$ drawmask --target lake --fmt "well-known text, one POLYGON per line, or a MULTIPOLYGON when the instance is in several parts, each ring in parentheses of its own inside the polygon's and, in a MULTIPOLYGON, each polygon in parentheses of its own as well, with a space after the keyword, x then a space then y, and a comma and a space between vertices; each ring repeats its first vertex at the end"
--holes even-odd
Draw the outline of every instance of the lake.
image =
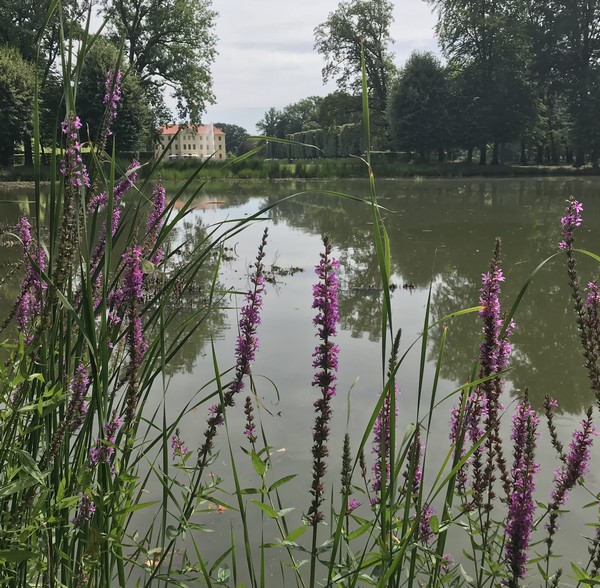
MULTIPOLYGON (((313 419, 312 354, 316 344, 312 305, 312 287, 324 232, 330 236, 341 264, 340 285, 339 374, 330 447, 329 483, 338 484, 342 438, 348 427, 356 446, 382 388, 380 325, 381 291, 373 245, 371 215, 367 205, 337 196, 318 194, 315 190, 337 191, 368 199, 368 181, 341 181, 227 185, 206 189, 178 230, 175 240, 189 248, 206 234, 207 228, 227 220, 247 217, 276 202, 280 203, 226 245, 219 278, 219 289, 243 291, 248 287, 247 269, 253 261, 264 226, 270 227, 265 263, 270 275, 259 332, 260 348, 253 370, 257 396, 262 404, 261 421, 273 451, 274 471, 270 482, 286 474, 299 473, 293 482, 282 488, 284 506, 296 506, 290 529, 308 507, 313 419)), ((428 291, 431 285, 433 320, 478 303, 481 274, 487 271, 496 235, 503 240, 503 307, 508 310, 524 282, 540 262, 557 252, 565 200, 572 195, 584 203, 584 223, 578 234, 577 246, 600 253, 600 178, 472 179, 444 180, 383 180, 376 184, 391 245, 393 325, 402 329, 401 354, 408 351, 397 375, 401 390, 399 420, 400 436, 416 415, 420 343, 410 349, 422 330, 428 291)), ((565 443, 594 399, 585 376, 567 281, 564 255, 558 255, 537 274, 515 315, 514 348, 503 401, 508 411, 502 428, 508 438, 513 403, 527 390, 532 403, 538 409, 547 393, 559 401, 558 429, 565 443)), ((233 366, 237 316, 243 298, 226 294, 205 327, 194 334, 168 371, 164 390, 157 382, 156 403, 165 398, 171 416, 183 408, 195 393, 201 399, 209 392, 200 390, 214 375, 211 347, 212 338, 221 371, 233 366)), ((480 326, 476 313, 450 321, 437 398, 448 394, 467 381, 480 345, 480 326)), ((581 562, 587 557, 584 522, 595 522, 595 511, 581 508, 592 499, 582 488, 575 489, 568 506, 573 512, 563 518, 555 550, 581 562)), ((214 510, 200 519, 216 531, 202 539, 208 560, 224 550, 229 537, 230 513, 214 510)), ((538 481, 539 499, 547 502, 553 470, 560 464, 547 441, 549 436, 543 425, 538 458, 543 468, 538 481)), ((4 228, 14 225, 32 191, 0 190, 0 222, 4 228)), ((202 442, 207 404, 192 410, 182 422, 181 436, 191 449, 202 442)), ((429 434, 431 447, 448 449, 449 400, 436 409, 429 434)), ((429 337, 422 415, 426 413, 442 329, 433 329, 429 337)), ((243 403, 241 397, 227 419, 234 447, 245 445, 243 403)), ((0 295, 1 309, 7 309, 19 290, 16 276, 4 283, 0 295)), ((5 272, 20 258, 17 246, 0 248, 0 262, 5 272)), ((241 486, 256 486, 258 481, 240 451, 241 486)), ((228 471, 230 457, 221 437, 219 458, 212 468, 221 475, 228 471)), ((592 493, 600 492, 598 450, 587 480, 592 493)), ((599 273, 595 263, 582 258, 580 268, 584 284, 599 273)), ((433 477, 443 456, 433 450, 424 475, 433 477)), ((196 304, 186 295, 177 309, 183 321, 196 304)), ((250 508, 249 516, 256 525, 261 520, 258 509, 250 508)), ((218 499, 235 505, 235 498, 222 493, 218 499)))

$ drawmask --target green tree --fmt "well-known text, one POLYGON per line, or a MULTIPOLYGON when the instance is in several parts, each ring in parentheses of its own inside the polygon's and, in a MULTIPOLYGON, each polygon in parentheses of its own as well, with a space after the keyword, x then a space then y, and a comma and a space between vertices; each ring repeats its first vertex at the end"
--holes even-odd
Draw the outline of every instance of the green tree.
MULTIPOLYGON (((103 98, 106 92, 105 83, 107 73, 114 70, 119 57, 119 52, 109 40, 99 37, 85 58, 78 90, 78 113, 84 125, 88 127, 91 138, 97 137, 101 127, 106 107, 103 103, 103 98)), ((128 151, 142 149, 150 142, 153 122, 144 92, 135 71, 131 70, 123 76, 121 98, 118 105, 118 114, 112 126, 117 149, 128 151)), ((120 67, 126 72, 127 66, 124 62, 120 67)))
POLYGON ((389 81, 394 69, 389 46, 392 40, 389 31, 393 18, 392 14, 393 6, 389 0, 349 0, 339 4, 337 10, 329 14, 327 20, 315 28, 315 49, 324 56, 326 64, 322 71, 324 82, 334 78, 340 90, 358 93, 361 82, 361 45, 364 45, 366 73, 368 86, 374 99, 373 107, 381 112, 385 111, 389 81))
POLYGON ((388 106, 391 138, 399 149, 416 150, 422 159, 427 159, 431 150, 436 149, 443 154, 443 147, 448 145, 448 117, 449 89, 445 71, 439 60, 431 53, 413 52, 402 70, 391 91, 388 106))
POLYGON ((245 128, 234 124, 222 123, 218 122, 213 125, 224 132, 226 136, 226 141, 227 151, 236 155, 240 155, 243 153, 243 149, 249 137, 249 134, 245 128))
POLYGON ((0 165, 6 166, 12 164, 15 144, 22 141, 25 134, 31 134, 32 118, 32 106, 35 84, 35 69, 31 64, 24 60, 17 49, 13 47, 0 46, 0 165))
POLYGON ((206 105, 213 103, 211 66, 216 54, 216 37, 214 31, 216 13, 212 10, 210 0, 100 0, 103 11, 108 20, 111 33, 116 43, 124 42, 127 58, 134 67, 149 98, 153 98, 167 88, 172 90, 177 101, 179 117, 198 123, 206 105))
POLYGON ((598 78, 600 74, 600 0, 556 0, 556 17, 560 31, 559 44, 562 50, 562 73, 568 83, 567 94, 571 108, 571 115, 573 122, 572 136, 575 150, 575 165, 579 166, 585 164, 585 151, 591 151, 593 160, 598 158, 600 127, 597 113, 598 99, 598 78))
POLYGON ((438 11, 437 35, 444 55, 448 58, 450 66, 456 69, 468 68, 474 96, 478 105, 478 121, 486 123, 477 125, 480 144, 480 163, 486 163, 486 144, 491 141, 495 144, 492 163, 497 163, 500 143, 518 138, 534 111, 533 95, 528 81, 525 57, 530 49, 523 18, 522 3, 516 0, 459 0, 428 0, 438 11))
POLYGON ((353 95, 343 91, 339 90, 325 96, 320 103, 317 121, 320 128, 327 129, 346 124, 359 123, 362 121, 362 99, 360 95, 356 94, 353 95))

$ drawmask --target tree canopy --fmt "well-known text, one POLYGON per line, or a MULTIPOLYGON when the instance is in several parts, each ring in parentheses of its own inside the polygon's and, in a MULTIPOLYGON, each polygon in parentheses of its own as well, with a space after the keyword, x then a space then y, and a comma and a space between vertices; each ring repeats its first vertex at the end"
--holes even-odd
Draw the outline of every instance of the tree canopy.
POLYGON ((108 20, 110 33, 116 43, 124 42, 126 55, 136 71, 149 99, 160 101, 157 95, 165 88, 170 88, 176 97, 179 117, 198 123, 207 104, 214 103, 211 68, 216 54, 216 38, 214 31, 216 13, 212 10, 210 0, 101 0, 102 11, 108 20))
POLYGON ((334 78, 339 89, 353 93, 359 91, 361 83, 361 47, 364 46, 366 72, 368 85, 374 97, 379 103, 376 107, 380 110, 385 110, 389 81, 394 68, 389 46, 392 41, 389 30, 393 20, 392 12, 393 6, 389 0, 348 0, 340 3, 335 11, 330 13, 326 21, 315 28, 315 49, 325 57, 325 66, 322 71, 324 82, 334 78))
POLYGON ((416 150, 424 160, 432 149, 440 149, 449 144, 448 127, 448 108, 450 93, 445 71, 438 59, 433 54, 415 52, 410 57, 402 70, 391 91, 388 108, 391 135, 396 146, 401 149, 416 150))
MULTIPOLYGON (((119 58, 119 51, 108 39, 98 38, 86 57, 78 90, 78 113, 83 123, 88 129, 92 140, 99 134, 106 108, 102 99, 106 95, 105 82, 108 72, 114 71, 119 58)), ((121 98, 118 105, 118 115, 111 126, 117 149, 127 151, 142 149, 150 142, 153 123, 152 116, 136 72, 132 69, 128 71, 128 64, 122 58, 121 69, 125 74, 121 84, 121 98)))
POLYGON ((0 45, 0 165, 11 165, 16 142, 22 141, 25 133, 29 132, 32 124, 32 106, 35 83, 35 70, 33 66, 23 59, 17 48, 0 45))

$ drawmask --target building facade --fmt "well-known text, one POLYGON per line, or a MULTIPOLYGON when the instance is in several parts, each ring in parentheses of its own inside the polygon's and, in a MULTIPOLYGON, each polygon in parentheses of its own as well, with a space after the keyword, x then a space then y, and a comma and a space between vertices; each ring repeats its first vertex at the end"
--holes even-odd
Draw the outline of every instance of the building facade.
POLYGON ((165 151, 164 159, 188 158, 198 158, 204 160, 211 156, 215 160, 226 160, 226 148, 225 133, 212 124, 202 125, 182 125, 174 124, 162 126, 158 129, 160 142, 156 149, 156 155, 160 156, 165 151))

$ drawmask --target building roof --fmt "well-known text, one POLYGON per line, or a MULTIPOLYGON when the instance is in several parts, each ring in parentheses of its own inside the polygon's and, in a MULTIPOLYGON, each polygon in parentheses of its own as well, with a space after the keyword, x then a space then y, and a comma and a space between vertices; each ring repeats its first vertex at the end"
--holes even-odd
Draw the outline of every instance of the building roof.
MULTIPOLYGON (((193 125, 187 126, 175 124, 170 125, 165 125, 161 126, 158 130, 160 135, 175 135, 180 129, 184 131, 189 128, 189 129, 194 131, 198 134, 208 134, 210 129, 210 125, 193 125)), ((218 128, 213 126, 213 135, 226 135, 223 131, 218 128)))

